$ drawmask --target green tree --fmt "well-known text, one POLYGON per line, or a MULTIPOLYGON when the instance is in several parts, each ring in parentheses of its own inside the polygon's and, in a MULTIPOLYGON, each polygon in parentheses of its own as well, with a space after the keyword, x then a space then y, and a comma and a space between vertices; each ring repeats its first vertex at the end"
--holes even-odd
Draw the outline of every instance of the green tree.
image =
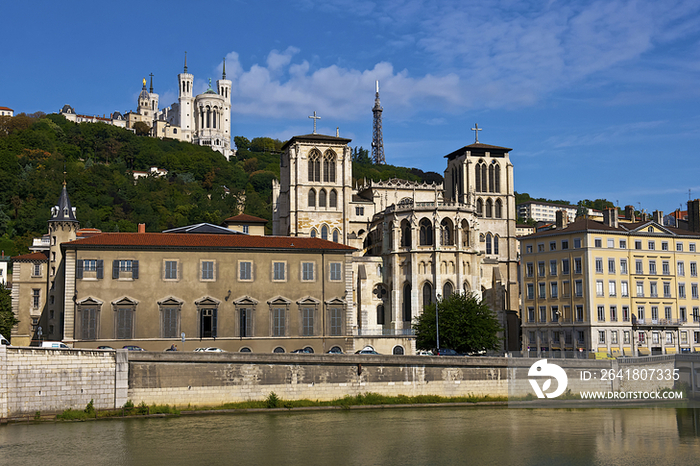
POLYGON ((12 327, 19 322, 14 315, 11 308, 11 295, 10 290, 0 285, 0 333, 10 341, 12 327))
POLYGON ((234 139, 234 143, 236 147, 237 150, 248 150, 250 146, 250 141, 246 138, 242 136, 235 136, 234 139))
POLYGON ((151 130, 151 128, 147 123, 143 122, 136 122, 133 126, 133 128, 137 135, 141 136, 145 136, 149 134, 151 130))
POLYGON ((416 333, 416 345, 418 349, 430 350, 437 346, 436 337, 436 309, 438 309, 440 346, 444 348, 450 348, 462 353, 474 353, 486 350, 494 350, 500 347, 500 339, 497 333, 502 330, 494 314, 484 302, 471 293, 464 294, 456 293, 448 297, 425 307, 423 313, 414 320, 413 327, 416 333))

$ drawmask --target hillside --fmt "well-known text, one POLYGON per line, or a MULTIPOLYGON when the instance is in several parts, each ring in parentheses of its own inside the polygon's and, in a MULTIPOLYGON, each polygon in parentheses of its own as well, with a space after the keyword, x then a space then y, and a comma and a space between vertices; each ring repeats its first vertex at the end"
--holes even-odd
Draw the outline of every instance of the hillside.
MULTIPOLYGON (((46 222, 51 208, 57 200, 64 177, 81 226, 97 228, 103 231, 136 231, 138 223, 145 223, 148 231, 156 231, 201 222, 220 224, 225 218, 237 214, 243 204, 245 213, 271 220, 271 180, 279 177, 279 150, 284 142, 267 138, 248 139, 240 136, 233 138, 238 147, 238 156, 230 161, 211 149, 182 142, 134 135, 131 131, 100 123, 73 123, 58 115, 20 115, 13 117, 0 117, 0 247, 9 255, 24 253, 33 238, 46 232, 46 222), (135 181, 132 171, 148 171, 152 166, 169 171, 165 177, 150 176, 135 181)), ((419 181, 436 179, 440 175, 386 165, 376 166, 366 160, 366 151, 357 147, 354 152, 365 156, 354 162, 355 178, 384 179, 395 177, 419 181)))

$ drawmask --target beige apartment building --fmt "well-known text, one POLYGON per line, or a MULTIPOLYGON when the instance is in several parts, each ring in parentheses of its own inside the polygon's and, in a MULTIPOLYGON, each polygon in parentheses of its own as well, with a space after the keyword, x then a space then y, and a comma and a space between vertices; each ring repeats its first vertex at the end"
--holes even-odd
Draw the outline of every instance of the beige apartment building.
POLYGON ((595 352, 615 355, 642 355, 700 351, 700 304, 698 272, 700 233, 662 226, 658 220, 619 224, 616 210, 608 210, 602 223, 582 217, 568 225, 565 216, 559 215, 556 229, 540 232, 521 238, 522 348, 533 356, 552 351, 595 352))

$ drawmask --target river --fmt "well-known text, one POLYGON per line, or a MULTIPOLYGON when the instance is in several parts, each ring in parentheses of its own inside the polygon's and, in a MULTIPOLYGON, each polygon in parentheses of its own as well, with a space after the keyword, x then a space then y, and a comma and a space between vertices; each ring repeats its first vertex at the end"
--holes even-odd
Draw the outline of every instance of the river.
POLYGON ((515 409, 487 407, 428 408, 245 414, 217 414, 163 418, 147 418, 64 423, 9 424, 0 427, 0 465, 232 465, 486 465, 687 465, 700 463, 700 410, 664 408, 616 409, 515 409))

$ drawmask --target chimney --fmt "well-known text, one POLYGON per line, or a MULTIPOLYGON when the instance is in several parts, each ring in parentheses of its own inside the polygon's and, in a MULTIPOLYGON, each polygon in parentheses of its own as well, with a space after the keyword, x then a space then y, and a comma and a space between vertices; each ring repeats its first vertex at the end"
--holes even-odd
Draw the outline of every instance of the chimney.
POLYGON ((687 205, 688 219, 688 229, 693 232, 700 232, 700 198, 692 201, 688 201, 687 205))
POLYGON ((146 231, 146 224, 144 223, 139 223, 138 226, 138 233, 145 233, 146 231))
POLYGON ((615 208, 608 208, 603 211, 604 224, 610 227, 617 228, 619 223, 618 218, 618 210, 615 208))
POLYGON ((624 210, 625 214, 625 217, 628 221, 633 222, 636 220, 634 212, 635 212, 634 207, 630 205, 626 205, 624 210))
POLYGON ((556 229, 559 230, 565 229, 568 225, 568 215, 566 211, 567 210, 558 210, 556 213, 556 229))
POLYGON ((663 211, 655 210, 653 213, 653 221, 658 224, 663 225, 663 211))

